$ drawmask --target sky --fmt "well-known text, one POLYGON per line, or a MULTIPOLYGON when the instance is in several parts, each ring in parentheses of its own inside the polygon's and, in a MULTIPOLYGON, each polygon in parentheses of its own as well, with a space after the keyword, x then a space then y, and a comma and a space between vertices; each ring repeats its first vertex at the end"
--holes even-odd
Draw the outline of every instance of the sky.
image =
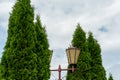
MULTIPOLYGON (((120 80, 120 35, 119 37, 120 31, 120 5, 120 0, 31 0, 31 5, 34 6, 35 11, 35 15, 37 14, 41 16, 41 20, 43 25, 46 25, 47 35, 48 33, 48 38, 50 45, 50 49, 54 50, 53 55, 51 62, 51 69, 57 69, 59 64, 60 64, 62 68, 67 68, 67 58, 65 50, 68 48, 71 43, 72 37, 76 27, 77 23, 81 23, 79 24, 81 25, 83 30, 87 33, 90 31, 92 31, 94 36, 98 41, 101 46, 102 51, 101 53, 102 57, 103 65, 106 71, 108 77, 109 73, 112 73, 114 80, 120 80)), ((15 4, 15 0, 0 0, 0 56, 2 56, 3 49, 6 41, 7 39, 7 35, 8 23, 9 15, 12 10, 13 5, 15 4)), ((51 79, 49 80, 54 80, 58 78, 57 76, 57 72, 52 72, 51 79)), ((62 72, 62 76, 64 80, 65 78, 66 72, 62 72)))

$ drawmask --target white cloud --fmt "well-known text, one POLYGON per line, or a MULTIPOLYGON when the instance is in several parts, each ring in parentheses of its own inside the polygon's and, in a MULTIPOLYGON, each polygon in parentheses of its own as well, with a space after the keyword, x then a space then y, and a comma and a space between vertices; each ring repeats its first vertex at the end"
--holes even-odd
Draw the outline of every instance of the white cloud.
POLYGON ((8 2, 4 1, 6 2, 1 2, 0 5, 0 26, 6 28, 7 28, 8 20, 10 11, 12 10, 12 7, 14 3, 12 2, 8 2))
POLYGON ((115 65, 111 65, 107 70, 108 75, 107 75, 108 77, 111 72, 112 74, 114 80, 119 80, 120 74, 118 74, 120 71, 119 66, 120 68, 120 64, 113 64, 115 65))

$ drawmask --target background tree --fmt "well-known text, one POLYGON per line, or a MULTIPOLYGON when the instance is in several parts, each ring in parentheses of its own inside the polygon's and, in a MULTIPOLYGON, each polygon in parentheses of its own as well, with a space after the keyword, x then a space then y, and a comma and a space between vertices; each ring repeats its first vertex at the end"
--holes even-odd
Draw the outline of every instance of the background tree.
MULTIPOLYGON (((37 26, 39 22, 38 20, 35 24, 33 23, 34 17, 34 11, 30 4, 30 0, 17 0, 15 5, 14 6, 11 14, 10 15, 8 27, 8 36, 6 44, 4 48, 4 50, 1 61, 0 68, 2 68, 0 72, 1 72, 1 75, 2 79, 9 80, 46 80, 48 79, 50 74, 48 68, 49 70, 49 60, 47 59, 49 55, 48 52, 48 47, 49 47, 47 39, 44 37, 48 36, 45 34, 45 29, 40 29, 40 33, 38 34, 36 33, 38 33, 35 28, 37 26), (39 34, 40 34, 40 38, 38 39, 39 34), (42 71, 40 70, 41 68, 42 70, 42 71), (42 61, 43 60, 45 61, 42 61), (48 65, 45 65, 46 64, 48 65), (45 73, 47 74, 44 74, 45 73), (43 77, 44 76, 46 77, 43 77)), ((40 27, 39 25, 38 27, 40 27)))
POLYGON ((95 40, 92 34, 92 32, 89 32, 88 41, 88 49, 91 55, 91 75, 92 79, 90 80, 106 80, 106 73, 104 68, 102 64, 101 51, 100 45, 98 44, 97 40, 95 40))
POLYGON ((38 68, 38 76, 39 80, 48 80, 50 77, 50 70, 49 69, 50 65, 50 61, 49 56, 50 58, 50 52, 48 48, 49 48, 48 39, 47 38, 47 34, 45 28, 46 27, 43 27, 41 23, 40 16, 37 16, 35 24, 36 38, 37 38, 36 41, 36 52, 38 56, 38 65, 39 63, 38 68))
MULTIPOLYGON (((70 71, 68 71, 67 76, 67 80, 91 80, 90 69, 90 61, 91 59, 89 51, 88 53, 86 38, 86 34, 82 29, 80 25, 78 24, 74 33, 72 41, 72 45, 75 47, 80 48, 81 52, 80 50, 80 54, 78 59, 77 68, 78 68, 80 69, 74 72, 75 73, 70 73, 70 71)), ((71 67, 71 65, 68 66, 71 67)))
POLYGON ((110 74, 108 80, 114 80, 112 74, 110 74))

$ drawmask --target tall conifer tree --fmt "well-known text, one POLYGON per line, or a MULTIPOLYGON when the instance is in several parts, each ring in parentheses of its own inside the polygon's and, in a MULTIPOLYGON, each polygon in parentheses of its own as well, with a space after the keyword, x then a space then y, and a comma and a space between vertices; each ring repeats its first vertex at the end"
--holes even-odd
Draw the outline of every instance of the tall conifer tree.
POLYGON ((88 48, 91 55, 91 75, 92 79, 90 80, 106 80, 106 73, 104 68, 102 64, 101 51, 100 45, 98 44, 97 40, 95 40, 92 34, 92 32, 89 32, 88 41, 88 48))
POLYGON ((39 80, 48 80, 50 76, 50 69, 49 71, 50 63, 50 58, 49 60, 50 55, 49 48, 48 50, 49 46, 47 36, 46 30, 44 29, 46 28, 42 26, 41 21, 39 16, 37 16, 35 24, 36 38, 37 38, 36 41, 36 52, 38 56, 38 65, 39 63, 38 68, 38 76, 39 80))
MULTIPOLYGON (((80 25, 78 24, 74 33, 72 41, 72 45, 77 48, 80 48, 81 52, 80 50, 80 54, 78 60, 77 67, 75 67, 79 69, 73 73, 70 73, 68 70, 67 79, 68 80, 91 80, 90 71, 90 59, 91 61, 90 55, 86 47, 87 47, 86 42, 87 44, 86 39, 86 34, 82 29, 80 25)), ((70 64, 69 67, 71 66, 70 64)))
MULTIPOLYGON (((41 50, 40 53, 36 50, 39 50, 40 48, 36 49, 37 47, 37 43, 36 43, 38 39, 37 38, 35 30, 35 26, 33 22, 34 18, 34 11, 30 4, 30 0, 17 0, 15 5, 14 5, 12 13, 10 15, 8 29, 8 36, 1 61, 1 65, 2 69, 1 71, 2 75, 1 75, 3 79, 8 80, 43 80, 47 80, 49 77, 49 72, 45 74, 44 74, 49 68, 49 61, 41 61, 45 59, 39 59, 42 58, 42 57, 38 55, 42 53, 45 53, 43 54, 47 59, 48 55, 47 54, 48 43, 46 39, 44 37, 44 42, 43 40, 40 42, 47 45, 44 46, 41 44, 41 50), (43 73, 38 73, 41 71, 39 71, 42 66, 43 73), (46 64, 44 63, 48 63, 48 65, 44 66, 42 64, 46 64), (42 77, 40 76, 46 76, 47 78, 42 77), (45 62, 41 64, 41 66, 40 65, 41 62, 45 62), (40 63, 39 62, 40 60, 40 63)), ((45 36, 47 35, 42 35, 45 36)))

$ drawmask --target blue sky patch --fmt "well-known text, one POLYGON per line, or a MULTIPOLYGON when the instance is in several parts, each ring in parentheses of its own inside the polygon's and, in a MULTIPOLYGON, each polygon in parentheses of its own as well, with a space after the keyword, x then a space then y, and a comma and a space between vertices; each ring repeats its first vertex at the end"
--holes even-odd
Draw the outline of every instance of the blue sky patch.
POLYGON ((99 31, 104 32, 108 32, 108 30, 105 26, 101 26, 99 29, 99 31))

